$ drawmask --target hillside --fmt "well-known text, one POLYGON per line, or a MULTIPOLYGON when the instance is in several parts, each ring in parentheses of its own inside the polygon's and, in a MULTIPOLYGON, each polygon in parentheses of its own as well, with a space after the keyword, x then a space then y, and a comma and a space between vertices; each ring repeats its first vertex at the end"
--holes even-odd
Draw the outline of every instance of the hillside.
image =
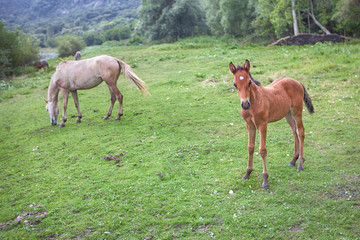
POLYGON ((70 33, 80 35, 89 30, 95 30, 105 24, 121 23, 129 26, 131 22, 137 19, 137 9, 141 4, 141 0, 108 0, 104 1, 94 0, 66 0, 62 1, 50 0, 18 0, 10 1, 0 0, 0 20, 5 21, 8 27, 12 27, 19 26, 24 32, 36 35, 43 42, 48 37, 70 33))

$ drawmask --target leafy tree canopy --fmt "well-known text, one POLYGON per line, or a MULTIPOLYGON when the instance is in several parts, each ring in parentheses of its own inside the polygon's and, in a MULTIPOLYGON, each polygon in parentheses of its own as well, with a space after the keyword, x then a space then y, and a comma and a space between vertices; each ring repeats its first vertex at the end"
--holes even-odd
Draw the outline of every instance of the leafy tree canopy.
POLYGON ((199 0, 143 0, 139 13, 140 18, 139 31, 146 37, 151 40, 173 41, 182 38, 193 36, 199 34, 207 33, 207 29, 204 10, 199 0))

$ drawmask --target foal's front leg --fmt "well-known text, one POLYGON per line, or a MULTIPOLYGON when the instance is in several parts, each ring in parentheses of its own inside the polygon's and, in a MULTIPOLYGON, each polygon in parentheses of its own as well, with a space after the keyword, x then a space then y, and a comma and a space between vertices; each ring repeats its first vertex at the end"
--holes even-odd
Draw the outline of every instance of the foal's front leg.
POLYGON ((263 182, 262 187, 263 189, 267 189, 269 188, 268 177, 269 175, 267 171, 266 162, 267 151, 266 146, 266 141, 267 127, 267 123, 265 123, 259 126, 260 140, 260 144, 259 151, 262 158, 263 164, 263 182))
POLYGON ((65 122, 67 121, 67 111, 66 113, 67 109, 68 99, 69 91, 64 91, 66 90, 62 91, 63 99, 63 112, 62 121, 60 125, 60 129, 61 128, 65 126, 65 122))
POLYGON ((244 175, 243 179, 249 179, 249 177, 251 173, 253 170, 253 158, 255 143, 256 129, 255 125, 251 122, 249 122, 248 124, 247 122, 248 140, 248 156, 249 154, 247 169, 245 176, 244 175))

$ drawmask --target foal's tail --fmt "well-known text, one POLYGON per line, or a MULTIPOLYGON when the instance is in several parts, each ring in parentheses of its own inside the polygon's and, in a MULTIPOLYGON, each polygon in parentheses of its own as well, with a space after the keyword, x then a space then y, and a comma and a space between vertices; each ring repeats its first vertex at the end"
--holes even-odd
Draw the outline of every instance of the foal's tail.
POLYGON ((119 63, 120 71, 123 70, 124 78, 125 76, 134 83, 143 94, 146 94, 151 95, 146 88, 145 83, 134 73, 132 69, 129 65, 122 61, 117 59, 118 65, 119 63))
POLYGON ((304 99, 303 97, 306 106, 310 114, 313 114, 314 113, 314 109, 311 98, 309 96, 304 85, 302 84, 301 84, 304 90, 304 99))

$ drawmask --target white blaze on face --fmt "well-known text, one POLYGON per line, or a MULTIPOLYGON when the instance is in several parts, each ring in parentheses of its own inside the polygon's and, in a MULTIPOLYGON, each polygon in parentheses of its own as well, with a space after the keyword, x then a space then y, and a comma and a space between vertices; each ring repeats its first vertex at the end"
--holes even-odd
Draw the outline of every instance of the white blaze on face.
POLYGON ((244 80, 244 77, 242 76, 241 75, 239 79, 241 80, 244 80))
POLYGON ((248 102, 250 103, 250 99, 249 98, 243 99, 242 98, 240 99, 241 103, 248 102))

